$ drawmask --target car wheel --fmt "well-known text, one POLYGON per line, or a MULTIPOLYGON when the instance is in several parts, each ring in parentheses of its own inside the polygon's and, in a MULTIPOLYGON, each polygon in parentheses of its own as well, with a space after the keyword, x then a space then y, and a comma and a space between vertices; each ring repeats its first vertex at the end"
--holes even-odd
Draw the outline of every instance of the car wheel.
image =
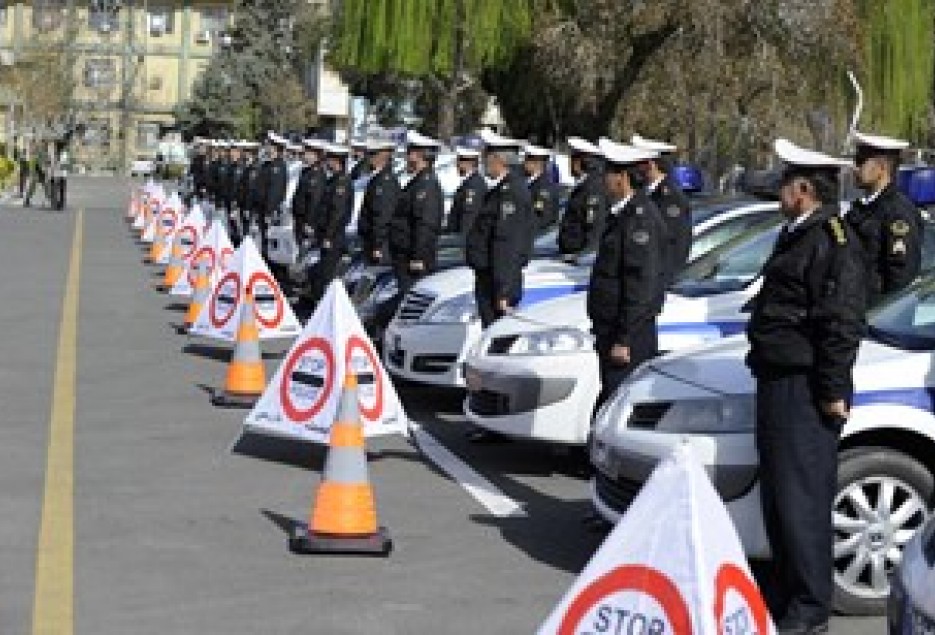
POLYGON ((875 615, 884 613, 890 588, 889 579, 902 556, 902 549, 928 517, 935 487, 932 473, 919 461, 899 451, 881 447, 847 449, 839 455, 838 486, 833 508, 834 548, 834 609, 844 614, 857 615, 875 615))

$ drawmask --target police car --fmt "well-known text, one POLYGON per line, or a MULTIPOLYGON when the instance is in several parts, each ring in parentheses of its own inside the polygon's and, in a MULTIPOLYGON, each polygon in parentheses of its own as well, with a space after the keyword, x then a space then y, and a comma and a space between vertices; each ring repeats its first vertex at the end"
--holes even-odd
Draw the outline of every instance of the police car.
POLYGON ((918 531, 911 541, 904 547, 902 560, 897 570, 891 578, 891 591, 887 608, 887 632, 891 635, 935 635, 935 517, 932 517, 922 530, 918 531))
MULTIPOLYGON (((890 589, 890 576, 900 560, 903 547, 927 519, 935 494, 935 274, 928 274, 906 291, 889 299, 869 316, 869 336, 861 345, 854 371, 855 395, 851 415, 841 434, 838 490, 834 501, 835 608, 843 613, 881 613, 890 589)), ((768 557, 769 549, 761 514, 757 476, 758 463, 754 437, 754 381, 743 361, 749 346, 743 334, 685 352, 677 352, 644 364, 618 390, 596 417, 589 454, 597 473, 592 482, 592 501, 601 515, 613 523, 623 512, 657 463, 679 444, 688 444, 706 466, 717 489, 725 501, 745 549, 751 557, 768 557)))
MULTIPOLYGON (((384 337, 384 361, 391 374, 416 382, 442 386, 461 387, 466 385, 462 363, 480 338, 482 331, 474 301, 474 274, 468 267, 460 267, 432 275, 417 283, 402 302, 398 311, 386 329, 384 337)), ((521 309, 552 299, 585 290, 590 278, 590 270, 594 257, 593 253, 582 256, 574 263, 540 260, 533 260, 524 271, 524 293, 521 309)), ((704 216, 694 229, 696 237, 703 237, 724 227, 730 230, 718 233, 718 240, 722 240, 758 221, 776 224, 778 203, 722 203, 722 212, 704 216)))
MULTIPOLYGON (((468 391, 464 414, 477 426, 506 435, 572 445, 584 444, 590 429, 590 421, 599 390, 599 373, 586 310, 586 291, 534 306, 493 323, 465 360, 465 374, 468 391)), ((742 309, 760 286, 754 281, 770 252, 780 229, 774 206, 773 218, 751 228, 697 259, 688 267, 667 297, 658 321, 660 350, 678 350, 742 331, 748 318, 742 309)))

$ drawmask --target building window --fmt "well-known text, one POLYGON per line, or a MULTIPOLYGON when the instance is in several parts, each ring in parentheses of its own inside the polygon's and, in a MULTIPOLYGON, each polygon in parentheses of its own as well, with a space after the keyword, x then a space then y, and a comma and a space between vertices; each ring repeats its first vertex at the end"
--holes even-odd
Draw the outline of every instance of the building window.
POLYGON ((8 6, 7 8, 8 2, 5 0, 0 0, 0 27, 6 26, 7 20, 7 12, 8 6))
POLYGON ((50 32, 58 29, 63 23, 65 7, 65 0, 35 0, 33 3, 32 21, 34 29, 40 32, 50 32))
POLYGON ((146 121, 142 121, 137 124, 137 132, 136 145, 139 150, 152 150, 158 147, 160 126, 158 122, 146 121))
POLYGON ((117 78, 116 61, 111 58, 92 58, 85 61, 84 78, 84 85, 89 88, 105 88, 110 87, 116 84, 117 78))
POLYGON ((199 30, 196 34, 196 38, 199 43, 209 43, 214 40, 216 36, 228 29, 229 17, 229 11, 227 6, 207 6, 200 8, 199 30))
POLYGON ((166 34, 172 34, 174 30, 175 15, 172 6, 167 5, 148 6, 147 23, 147 27, 151 36, 157 37, 166 34))
POLYGON ((119 9, 120 3, 116 0, 90 0, 88 12, 88 24, 89 28, 104 34, 115 32, 119 29, 119 9))
POLYGON ((109 146, 111 138, 111 131, 109 119, 92 119, 87 122, 83 137, 84 144, 90 146, 109 146))

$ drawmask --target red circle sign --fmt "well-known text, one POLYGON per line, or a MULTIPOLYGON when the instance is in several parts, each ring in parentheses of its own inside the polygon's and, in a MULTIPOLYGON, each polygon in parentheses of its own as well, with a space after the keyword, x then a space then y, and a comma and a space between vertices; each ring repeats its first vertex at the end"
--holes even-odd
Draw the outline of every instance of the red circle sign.
POLYGON ((247 284, 247 288, 254 301, 254 310, 257 321, 266 329, 277 329, 282 322, 284 314, 284 300, 281 293, 274 281, 266 272, 259 271, 252 274, 247 284))
POLYGON ((769 615, 764 601, 757 586, 742 569, 730 563, 726 563, 720 567, 715 580, 715 617, 719 633, 749 632, 752 630, 747 622, 751 613, 757 634, 764 634, 769 633, 769 615), (725 616, 728 595, 729 591, 734 591, 747 606, 742 606, 725 616))
POLYGON ((241 288, 239 275, 235 272, 228 272, 219 282, 210 300, 209 307, 209 317, 213 326, 218 329, 223 328, 231 319, 240 301, 241 288))
POLYGON ((195 277, 197 269, 197 265, 203 260, 207 260, 208 266, 208 274, 210 279, 215 267, 216 255, 212 246, 203 246, 193 255, 189 266, 188 279, 191 286, 195 286, 195 277))
POLYGON ((280 387, 280 399, 283 410, 288 419, 294 423, 305 423, 319 414, 333 389, 335 373, 335 359, 330 343, 323 338, 313 337, 297 346, 284 364, 280 387))
POLYGON ((365 419, 371 421, 379 421, 383 414, 384 402, 384 391, 382 377, 379 371, 378 361, 370 343, 355 334, 347 339, 345 359, 347 371, 355 374, 358 379, 358 397, 360 412, 365 419), (364 383, 361 378, 370 379, 364 383))
MULTIPOLYGON (((600 577, 582 590, 568 608, 558 630, 558 635, 575 635, 581 632, 585 619, 596 612, 595 620, 620 619, 619 612, 611 609, 609 617, 602 614, 600 602, 609 596, 622 592, 631 591, 643 594, 651 598, 660 606, 671 629, 663 632, 670 632, 676 635, 692 635, 692 625, 689 610, 676 585, 666 576, 657 570, 640 565, 625 565, 616 568, 600 577)), ((609 621, 604 631, 611 632, 627 632, 618 627, 616 631, 608 630, 611 626, 609 621)), ((583 632, 591 632, 596 629, 590 629, 583 632)))
POLYGON ((220 257, 220 266, 222 271, 226 271, 229 267, 230 259, 234 252, 233 248, 226 247, 222 249, 220 257))

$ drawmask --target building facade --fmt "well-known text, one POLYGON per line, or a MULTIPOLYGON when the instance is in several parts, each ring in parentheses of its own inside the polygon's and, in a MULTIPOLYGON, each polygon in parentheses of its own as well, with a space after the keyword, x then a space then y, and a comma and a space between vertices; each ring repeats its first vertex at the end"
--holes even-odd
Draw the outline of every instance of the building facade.
MULTIPOLYGON (((232 16, 233 2, 214 0, 43 0, 0 2, 0 62, 14 65, 36 47, 57 46, 73 71, 74 83, 68 117, 81 131, 72 139, 75 161, 90 170, 123 170, 132 159, 154 157, 161 134, 174 123, 173 109, 189 96, 194 79, 221 48, 232 16)), ((4 108, 2 130, 6 142, 33 134, 19 125, 14 94, 4 108)))

